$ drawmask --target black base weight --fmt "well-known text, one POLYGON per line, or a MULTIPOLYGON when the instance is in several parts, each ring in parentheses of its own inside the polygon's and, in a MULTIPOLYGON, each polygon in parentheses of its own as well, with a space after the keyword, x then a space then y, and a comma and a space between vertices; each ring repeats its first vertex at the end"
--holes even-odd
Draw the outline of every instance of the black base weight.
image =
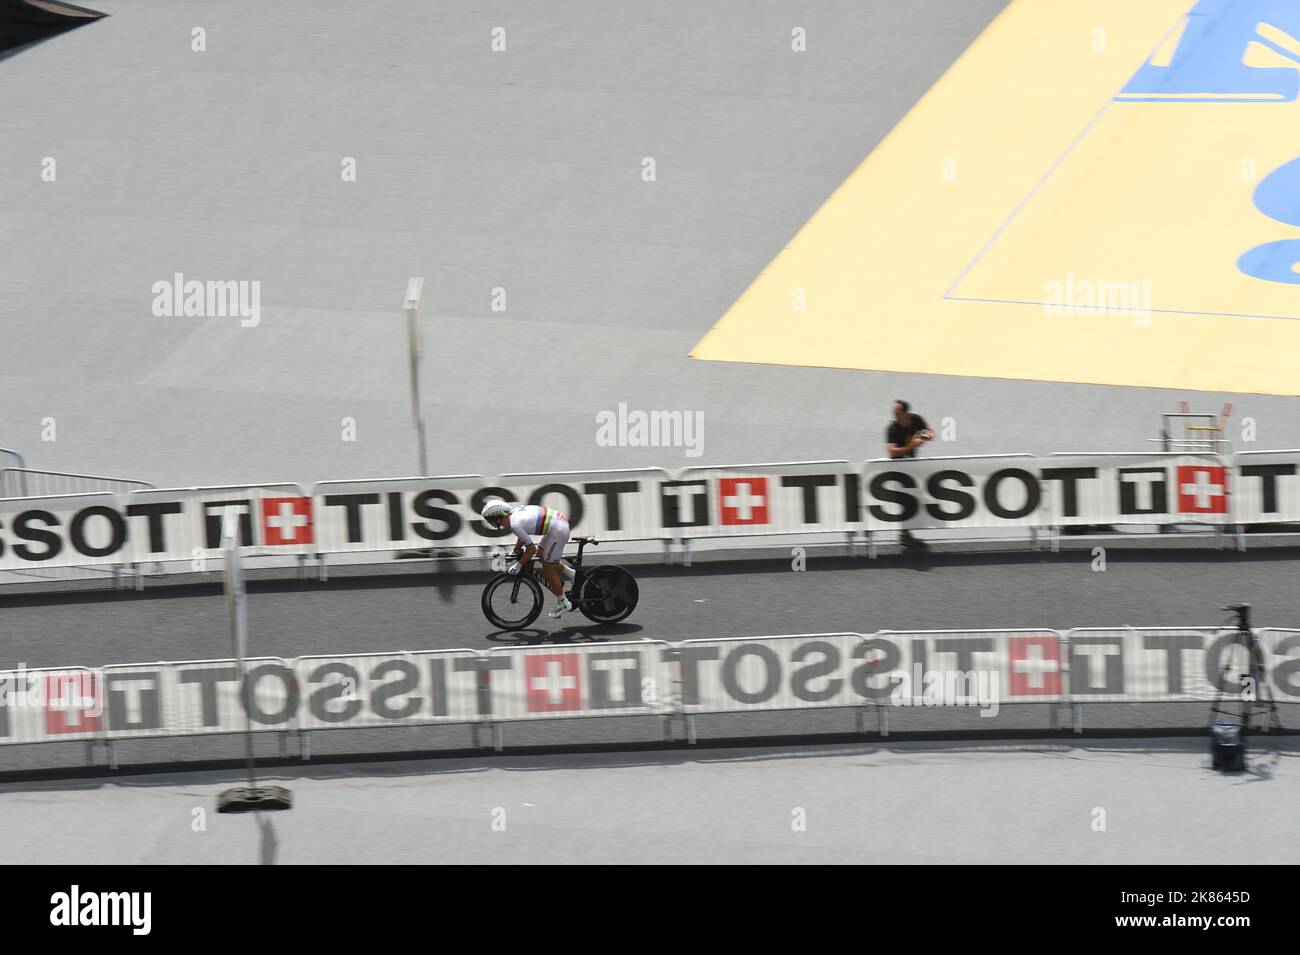
POLYGON ((217 812, 222 813, 288 810, 292 808, 292 798, 290 789, 279 786, 270 786, 248 787, 234 787, 222 792, 217 796, 217 812))

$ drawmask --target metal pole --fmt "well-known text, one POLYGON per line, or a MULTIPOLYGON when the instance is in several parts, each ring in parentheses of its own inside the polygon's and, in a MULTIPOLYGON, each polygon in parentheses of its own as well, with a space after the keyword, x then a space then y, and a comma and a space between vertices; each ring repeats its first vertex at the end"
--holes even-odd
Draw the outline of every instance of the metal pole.
POLYGON ((245 656, 247 645, 247 626, 245 593, 239 556, 238 513, 233 509, 227 509, 223 517, 222 536, 227 605, 230 627, 232 653, 238 661, 241 693, 246 723, 245 746, 249 790, 256 788, 251 725, 251 695, 246 680, 245 656))
POLYGON ((232 651, 238 663, 240 698, 245 714, 245 746, 247 787, 231 787, 217 795, 217 809, 219 813, 289 810, 292 806, 292 792, 282 786, 257 787, 251 714, 253 702, 247 674, 248 635, 245 592, 240 552, 239 513, 228 507, 223 515, 221 535, 227 608, 229 614, 232 651))
POLYGON ((428 476, 428 469, 425 428, 420 400, 419 381, 421 354, 421 341, 419 319, 419 309, 424 281, 422 277, 412 277, 409 281, 404 305, 408 326, 408 345, 413 415, 417 432, 419 451, 419 476, 428 476))

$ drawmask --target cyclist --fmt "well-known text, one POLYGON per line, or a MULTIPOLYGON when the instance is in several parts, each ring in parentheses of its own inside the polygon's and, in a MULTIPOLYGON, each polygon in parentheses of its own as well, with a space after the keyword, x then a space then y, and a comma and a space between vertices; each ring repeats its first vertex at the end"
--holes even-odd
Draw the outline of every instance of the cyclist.
POLYGON ((548 616, 556 618, 574 607, 565 595, 562 578, 573 580, 574 572, 562 559, 563 551, 570 538, 570 527, 566 516, 554 509, 539 505, 521 505, 495 499, 488 502, 481 511, 483 522, 495 529, 509 526, 524 548, 521 558, 507 567, 507 573, 518 574, 540 550, 543 566, 543 576, 549 588, 557 597, 556 607, 548 616), (540 547, 532 543, 533 535, 541 538, 540 547))

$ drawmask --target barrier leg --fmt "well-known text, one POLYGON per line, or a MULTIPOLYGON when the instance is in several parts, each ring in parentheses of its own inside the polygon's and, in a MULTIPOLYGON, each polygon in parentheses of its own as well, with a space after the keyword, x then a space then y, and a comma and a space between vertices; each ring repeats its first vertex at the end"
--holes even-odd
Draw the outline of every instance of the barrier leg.
POLYGON ((492 727, 493 729, 493 747, 496 752, 502 752, 504 748, 504 726, 500 723, 494 723, 492 727))
POLYGON ((318 567, 318 580, 322 582, 328 582, 328 577, 327 554, 321 553, 317 555, 318 567))
POLYGON ((682 566, 689 567, 693 566, 691 548, 691 539, 687 538, 682 541, 682 566))
POLYGON ((1075 703, 1074 706, 1074 714, 1073 729, 1076 734, 1082 734, 1084 729, 1083 712, 1083 708, 1082 704, 1075 703))
POLYGON ((669 540, 663 540, 664 550, 664 556, 663 563, 670 566, 673 562, 672 557, 672 542, 669 540))
POLYGON ((695 719, 694 715, 687 715, 686 719, 687 741, 688 745, 696 745, 698 739, 697 735, 695 719))
POLYGON ((118 768, 118 756, 115 741, 108 741, 107 745, 109 761, 109 768, 115 772, 118 768))
POLYGON ((865 533, 868 550, 868 558, 873 560, 877 558, 877 543, 874 535, 870 530, 865 533))
POLYGON ((85 747, 86 763, 87 767, 93 767, 95 764, 95 757, 94 750, 95 740, 87 740, 85 743, 85 747))
POLYGON ((132 565, 134 574, 135 590, 138 591, 143 591, 144 587, 143 569, 141 564, 136 563, 132 565))
POLYGON ((671 715, 663 717, 664 739, 665 742, 671 742, 675 739, 673 731, 673 718, 671 715))
POLYGON ((115 591, 124 589, 122 570, 123 569, 121 564, 115 564, 113 567, 113 583, 115 591))
POLYGON ((300 733, 301 749, 301 754, 303 761, 309 761, 311 757, 311 740, 309 731, 300 733))
POLYGON ((1243 525, 1234 525, 1236 533, 1237 545, 1237 549, 1242 552, 1247 551, 1246 538, 1243 525))
POLYGON ((879 730, 881 737, 889 737, 888 706, 878 705, 877 707, 879 730))

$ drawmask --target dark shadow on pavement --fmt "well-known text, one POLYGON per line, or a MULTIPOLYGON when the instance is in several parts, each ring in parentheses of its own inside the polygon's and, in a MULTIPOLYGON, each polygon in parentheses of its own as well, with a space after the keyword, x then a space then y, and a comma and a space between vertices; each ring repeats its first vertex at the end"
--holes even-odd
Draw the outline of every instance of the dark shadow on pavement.
POLYGON ((266 813, 255 813, 259 830, 259 862, 263 865, 276 865, 277 861, 279 843, 272 819, 266 813))

